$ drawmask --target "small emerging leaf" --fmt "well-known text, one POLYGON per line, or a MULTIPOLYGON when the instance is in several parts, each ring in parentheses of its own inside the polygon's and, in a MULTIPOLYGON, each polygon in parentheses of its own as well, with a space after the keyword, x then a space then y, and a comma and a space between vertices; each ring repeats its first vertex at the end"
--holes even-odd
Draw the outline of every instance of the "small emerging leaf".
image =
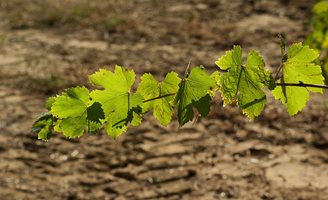
POLYGON ((38 132, 38 139, 40 139, 44 141, 48 141, 52 134, 53 122, 53 117, 50 113, 46 113, 42 115, 34 122, 34 123, 32 127, 32 131, 37 132, 38 132))

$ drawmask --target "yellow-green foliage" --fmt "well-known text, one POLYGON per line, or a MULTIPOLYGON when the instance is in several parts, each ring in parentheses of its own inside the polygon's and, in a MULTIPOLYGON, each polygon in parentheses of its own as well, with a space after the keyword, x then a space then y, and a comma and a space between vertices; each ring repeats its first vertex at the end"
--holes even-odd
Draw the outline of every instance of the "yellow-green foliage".
POLYGON ((328 1, 326 0, 322 0, 324 1, 320 1, 313 6, 312 29, 312 31, 308 36, 305 42, 305 43, 309 45, 313 48, 315 48, 321 51, 321 55, 320 58, 322 65, 322 71, 325 78, 326 85, 327 83, 328 85, 328 1))
POLYGON ((307 43, 314 47, 318 49, 324 49, 328 48, 328 1, 320 1, 313 6, 313 11, 314 15, 312 19, 312 24, 313 30, 311 34, 307 37, 306 43, 307 43))

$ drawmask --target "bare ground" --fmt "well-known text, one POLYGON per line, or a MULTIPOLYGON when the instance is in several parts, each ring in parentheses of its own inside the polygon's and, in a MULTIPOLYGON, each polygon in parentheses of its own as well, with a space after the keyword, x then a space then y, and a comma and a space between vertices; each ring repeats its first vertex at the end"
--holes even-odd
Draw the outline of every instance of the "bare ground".
POLYGON ((69 86, 87 84, 87 74, 93 72, 102 67, 111 68, 116 64, 132 68, 139 74, 150 72, 159 77, 172 70, 182 72, 190 59, 193 65, 202 64, 210 70, 217 69, 213 62, 234 44, 241 44, 245 50, 258 49, 264 56, 269 68, 274 70, 279 63, 280 52, 276 34, 280 32, 286 33, 288 42, 302 41, 309 30, 309 18, 312 1, 274 0, 245 1, 229 0, 160 1, 156 0, 130 1, 76 1, 34 0, 29 2, 21 0, 0 0, 0 15, 1 19, 0 46, 0 199, 65 199, 69 200, 80 199, 192 199, 196 200, 225 199, 278 199, 315 199, 328 199, 328 108, 327 94, 314 96, 306 109, 296 117, 289 117, 281 104, 270 99, 263 115, 253 122, 241 115, 240 110, 232 106, 223 108, 221 100, 217 97, 209 117, 179 129, 176 121, 167 127, 159 126, 150 115, 146 116, 144 122, 140 127, 132 128, 125 134, 115 141, 104 134, 94 136, 86 135, 78 140, 68 140, 57 134, 47 143, 38 141, 35 133, 30 132, 31 125, 38 114, 44 112, 43 106, 46 98, 69 86))

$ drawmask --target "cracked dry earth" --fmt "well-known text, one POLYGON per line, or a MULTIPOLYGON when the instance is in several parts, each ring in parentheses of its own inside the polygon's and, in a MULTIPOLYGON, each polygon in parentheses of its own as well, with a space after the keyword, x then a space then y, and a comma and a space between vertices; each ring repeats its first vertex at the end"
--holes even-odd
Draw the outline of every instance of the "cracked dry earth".
POLYGON ((235 0, 161 1, 145 1, 131 1, 115 2, 116 12, 123 11, 134 20, 132 26, 117 32, 103 32, 97 29, 87 28, 65 31, 57 27, 14 29, 7 30, 6 40, 0 50, 0 200, 33 199, 74 200, 81 199, 115 199, 120 200, 169 199, 203 200, 222 199, 243 199, 247 200, 262 199, 328 200, 328 136, 327 95, 314 95, 306 109, 296 117, 289 117, 282 105, 269 96, 269 102, 262 116, 250 123, 235 106, 223 107, 219 95, 216 99, 209 117, 189 124, 180 130, 176 121, 167 127, 162 127, 149 115, 145 116, 144 123, 139 127, 131 129, 115 141, 104 134, 94 136, 86 135, 78 140, 68 140, 57 134, 47 143, 38 141, 36 135, 29 130, 36 116, 45 111, 43 107, 46 98, 69 86, 87 84, 86 75, 102 67, 112 67, 117 64, 133 68, 139 75, 148 71, 159 77, 172 69, 181 73, 190 58, 194 65, 203 64, 210 70, 216 69, 213 62, 236 42, 248 49, 255 48, 262 52, 270 69, 279 64, 279 48, 275 36, 280 31, 286 32, 289 42, 301 41, 306 34, 312 1, 239 1, 235 0), (190 12, 195 14, 195 19, 186 21, 184 14, 190 12))

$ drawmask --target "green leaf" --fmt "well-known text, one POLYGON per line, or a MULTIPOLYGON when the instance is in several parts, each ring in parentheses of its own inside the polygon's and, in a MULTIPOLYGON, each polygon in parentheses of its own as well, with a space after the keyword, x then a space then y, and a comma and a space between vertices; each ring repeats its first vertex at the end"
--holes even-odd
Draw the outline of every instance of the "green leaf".
POLYGON ((62 121, 62 119, 57 119, 54 123, 54 125, 53 130, 58 133, 62 133, 63 132, 60 127, 61 126, 59 126, 62 121))
POLYGON ((271 75, 269 71, 265 70, 265 64, 263 59, 258 52, 254 51, 249 52, 247 60, 245 65, 243 65, 242 58, 242 50, 240 46, 235 46, 233 50, 227 52, 226 55, 222 56, 216 63, 220 68, 228 72, 220 75, 219 82, 220 88, 224 102, 224 105, 232 104, 235 100, 241 108, 243 112, 248 118, 253 119, 255 117, 260 115, 266 103, 266 96, 263 90, 265 86, 273 87, 273 80, 271 75))
POLYGON ((96 127, 100 128, 105 118, 105 115, 100 103, 91 100, 88 89, 84 87, 75 87, 64 91, 61 95, 56 97, 49 100, 49 106, 51 109, 51 114, 58 118, 54 125, 54 130, 57 132, 62 132, 66 137, 70 138, 74 138, 79 137, 83 135, 85 129, 88 129, 88 131, 93 132, 98 131, 96 127))
POLYGON ((62 93, 62 95, 56 97, 55 102, 53 102, 50 113, 59 118, 76 117, 81 116, 86 110, 88 106, 89 100, 90 102, 89 91, 87 88, 83 87, 74 87, 76 88, 71 88, 62 93))
POLYGON ((179 88, 179 84, 181 80, 178 76, 178 74, 174 72, 169 72, 166 76, 164 80, 160 83, 156 80, 154 78, 151 74, 144 74, 141 78, 141 82, 138 88, 137 93, 141 94, 144 100, 152 99, 160 96, 164 96, 164 97, 145 102, 143 103, 142 108, 143 112, 146 112, 153 108, 154 109, 153 114, 156 119, 164 126, 168 125, 171 121, 173 113, 173 105, 174 97, 177 92, 179 88))
POLYGON ((220 69, 225 70, 226 70, 233 67, 237 67, 242 65, 242 50, 240 46, 235 46, 234 49, 226 52, 225 55, 218 59, 215 63, 220 69))
MULTIPOLYGON (((319 52, 313 49, 309 48, 309 46, 304 46, 300 43, 296 43, 289 48, 288 57, 287 61, 283 64, 283 77, 278 81, 281 83, 294 83, 315 84, 324 85, 324 78, 322 75, 321 67, 313 62, 319 57, 319 52)), ((311 88, 288 86, 283 86, 281 87, 277 87, 273 90, 273 94, 276 99, 280 99, 282 103, 286 105, 288 113, 291 115, 295 115, 305 107, 308 100, 310 96, 308 92, 313 92, 322 93, 324 89, 316 88, 311 88)))
POLYGON ((94 102, 92 105, 87 108, 87 125, 89 133, 90 133, 94 134, 99 133, 100 129, 101 128, 105 118, 105 115, 101 105, 99 102, 94 102))
POLYGON ((90 100, 89 91, 86 87, 76 87, 65 90, 61 95, 56 97, 55 100, 52 104, 51 108, 51 112, 54 116, 58 118, 58 121, 55 126, 56 130, 61 132, 68 138, 74 138, 82 136, 85 128, 87 124, 87 111, 90 100))
MULTIPOLYGON (((145 101, 146 100, 150 99, 160 96, 159 82, 150 74, 148 72, 141 77, 141 81, 137 90, 137 93, 141 95, 145 101)), ((153 108, 153 101, 149 101, 142 104, 142 110, 143 112, 147 112, 153 108)))
POLYGON ((196 67, 191 70, 190 74, 185 77, 180 83, 178 92, 176 96, 175 101, 178 107, 178 118, 180 126, 184 125, 184 124, 193 119, 194 115, 193 107, 196 108, 201 115, 203 117, 207 115, 210 108, 210 103, 211 99, 209 95, 214 88, 216 87, 216 83, 214 79, 212 79, 210 75, 206 72, 204 68, 196 67))
POLYGON ((220 77, 220 72, 218 71, 213 72, 211 75, 211 77, 218 85, 220 77))
POLYGON ((93 134, 97 134, 99 133, 101 128, 102 128, 102 124, 100 123, 95 122, 91 121, 89 121, 88 124, 88 129, 89 133, 93 134))
MULTIPOLYGON (((106 103, 102 104, 106 114, 106 109, 110 109, 112 112, 106 116, 107 125, 106 128, 107 133, 114 138, 118 137, 120 135, 125 131, 127 130, 127 125, 132 122, 135 127, 137 124, 135 120, 136 116, 141 113, 142 99, 141 95, 138 94, 126 93, 115 97, 115 94, 107 96, 111 98, 111 100, 106 103)), ((141 123, 141 120, 137 120, 140 121, 141 123)))
POLYGON ((92 105, 87 108, 87 120, 92 122, 99 123, 101 124, 103 119, 105 119, 105 115, 103 110, 101 104, 97 102, 94 102, 92 105))
POLYGON ((47 110, 50 111, 52 107, 52 106, 56 100, 56 97, 50 97, 47 99, 46 106, 47 110))
POLYGON ((308 36, 305 42, 305 44, 310 45, 315 48, 319 49, 323 49, 328 48, 328 2, 326 1, 320 1, 313 6, 313 10, 314 16, 313 16, 311 21, 312 23, 312 27, 313 31, 308 36))
POLYGON ((139 126, 142 122, 142 118, 140 114, 138 114, 139 111, 135 112, 132 112, 132 116, 131 125, 134 126, 139 126))
POLYGON ((320 15, 324 14, 328 12, 328 2, 324 1, 316 3, 313 7, 313 12, 318 15, 320 15))
POLYGON ((325 80, 325 84, 328 85, 328 57, 323 63, 322 69, 322 73, 325 80))
POLYGON ((128 70, 124 68, 117 65, 115 67, 114 73, 105 69, 102 69, 95 73, 89 76, 90 81, 96 86, 101 86, 106 89, 109 89, 115 91, 125 92, 129 92, 135 80, 135 74, 133 70, 128 70))
POLYGON ((44 141, 48 141, 52 134, 53 122, 53 117, 50 113, 46 113, 42 115, 34 122, 34 123, 32 126, 32 131, 37 132, 38 132, 38 139, 40 139, 44 141))
POLYGON ((63 119, 61 121, 59 125, 61 132, 68 138, 76 138, 82 136, 87 123, 87 113, 85 113, 81 116, 77 117, 71 117, 63 119))
POLYGON ((101 70, 90 76, 90 79, 92 83, 98 86, 101 86, 105 89, 101 90, 95 90, 90 94, 93 100, 100 103, 104 112, 106 124, 105 128, 108 134, 114 138, 118 137, 120 135, 127 130, 128 124, 133 122, 134 126, 138 120, 134 119, 141 113, 142 99, 141 95, 130 92, 132 86, 135 80, 135 74, 133 70, 128 70, 120 66, 116 66, 114 73, 110 71, 105 70, 101 70))

